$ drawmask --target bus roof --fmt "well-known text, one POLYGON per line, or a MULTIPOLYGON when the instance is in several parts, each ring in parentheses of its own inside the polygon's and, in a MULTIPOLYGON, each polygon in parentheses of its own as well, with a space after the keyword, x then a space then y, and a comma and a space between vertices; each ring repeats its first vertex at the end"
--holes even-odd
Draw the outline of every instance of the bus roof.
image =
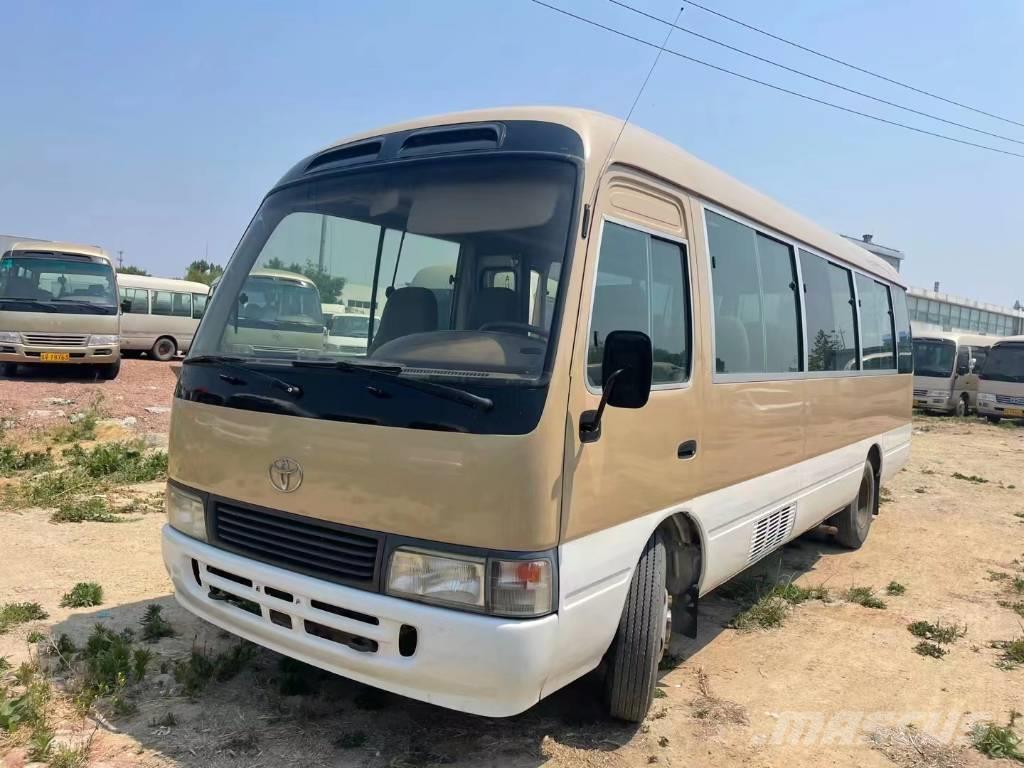
MULTIPOLYGON (((708 202, 733 211, 770 229, 802 242, 850 265, 904 287, 908 284, 899 273, 883 260, 835 233, 831 232, 658 136, 631 123, 622 130, 609 162, 642 169, 692 193, 708 202)), ((425 117, 355 135, 324 148, 322 152, 356 141, 398 132, 433 126, 518 120, 557 123, 572 129, 581 137, 589 172, 586 180, 585 199, 592 199, 595 172, 605 160, 622 128, 623 120, 602 113, 578 108, 525 106, 485 109, 425 117)))
POLYGON ((76 243, 53 241, 46 241, 26 240, 12 243, 8 251, 30 251, 50 253, 65 253, 99 258, 110 263, 110 259, 101 247, 76 243))
POLYGON ((249 274, 249 279, 254 278, 268 278, 288 280, 294 282, 298 282, 315 287, 315 282, 306 276, 302 274, 290 271, 277 269, 258 268, 252 270, 249 274))
POLYGON ((1017 335, 1015 336, 1003 337, 999 338, 996 344, 1009 343, 1024 343, 1024 335, 1017 335))
POLYGON ((946 340, 964 344, 969 344, 973 346, 984 346, 988 347, 1001 340, 1004 337, 988 336, 966 333, 962 333, 935 331, 913 333, 914 340, 935 339, 946 340))
POLYGON ((145 288, 159 290, 198 293, 208 293, 210 289, 208 285, 198 282, 179 279, 158 277, 123 273, 118 273, 118 284, 122 287, 145 288))

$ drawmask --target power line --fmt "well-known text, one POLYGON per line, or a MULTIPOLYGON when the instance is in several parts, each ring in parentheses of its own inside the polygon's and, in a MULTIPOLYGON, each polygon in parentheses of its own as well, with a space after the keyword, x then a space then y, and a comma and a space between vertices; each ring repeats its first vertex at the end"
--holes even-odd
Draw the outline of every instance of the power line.
POLYGON ((783 64, 768 58, 755 54, 684 27, 673 24, 666 20, 643 11, 619 0, 608 0, 612 3, 639 15, 666 25, 685 33, 740 54, 778 68, 838 89, 879 103, 963 129, 991 137, 1022 145, 1024 141, 1000 134, 977 128, 894 102, 845 86, 835 82, 783 64))
MULTIPOLYGON (((916 127, 833 103, 754 78, 665 47, 664 52, 680 58, 741 79, 750 82, 815 103, 882 123, 944 140, 1001 154, 1020 158, 1024 158, 1024 154, 966 140, 916 127)), ((547 3, 542 0, 530 0, 531 2, 619 36, 652 48, 659 48, 656 44, 547 3)))
POLYGON ((692 0, 686 0, 690 5, 780 42, 859 72, 917 93, 985 116, 1024 128, 1024 123, 989 112, 939 95, 894 79, 848 62, 779 36, 730 16, 706 7, 692 0))

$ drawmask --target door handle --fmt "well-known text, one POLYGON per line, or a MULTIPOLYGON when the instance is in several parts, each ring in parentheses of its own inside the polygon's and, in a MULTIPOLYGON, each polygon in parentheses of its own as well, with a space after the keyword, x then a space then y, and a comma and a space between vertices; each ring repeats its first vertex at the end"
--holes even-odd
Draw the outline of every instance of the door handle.
POLYGON ((696 440, 687 440, 679 445, 677 451, 677 457, 684 460, 691 459, 695 457, 697 453, 697 449, 698 445, 696 440))

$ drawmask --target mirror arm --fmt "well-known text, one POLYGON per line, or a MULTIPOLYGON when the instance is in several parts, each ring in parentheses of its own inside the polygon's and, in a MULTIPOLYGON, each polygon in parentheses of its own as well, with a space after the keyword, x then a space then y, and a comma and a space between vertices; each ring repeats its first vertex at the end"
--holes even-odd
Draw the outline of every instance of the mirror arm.
POLYGON ((622 368, 613 372, 603 384, 601 400, 596 411, 590 410, 586 411, 581 415, 579 432, 581 443, 597 442, 601 435, 601 424, 604 411, 616 380, 626 369, 622 368))

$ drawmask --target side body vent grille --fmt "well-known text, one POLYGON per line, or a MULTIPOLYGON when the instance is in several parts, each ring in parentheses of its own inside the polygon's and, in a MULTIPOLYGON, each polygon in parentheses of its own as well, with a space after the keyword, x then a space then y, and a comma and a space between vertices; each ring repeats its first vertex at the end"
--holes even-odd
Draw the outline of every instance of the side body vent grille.
POLYGON ((795 521, 796 505, 791 504, 784 507, 770 512, 755 521, 751 542, 748 563, 753 563, 763 557, 784 542, 791 533, 795 521))

